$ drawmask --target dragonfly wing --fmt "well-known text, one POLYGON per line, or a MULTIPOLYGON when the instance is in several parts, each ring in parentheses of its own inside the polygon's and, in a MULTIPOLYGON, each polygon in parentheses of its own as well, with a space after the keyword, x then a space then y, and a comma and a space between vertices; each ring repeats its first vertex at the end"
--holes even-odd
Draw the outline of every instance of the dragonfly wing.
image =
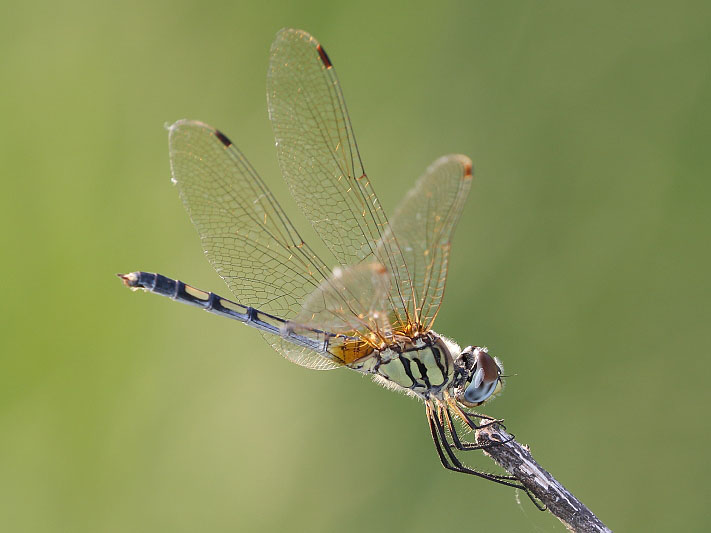
MULTIPOLYGON (((330 277, 322 282, 304 301, 300 313, 286 324, 288 331, 322 344, 332 356, 333 360, 305 360, 305 366, 322 369, 351 363, 371 353, 377 348, 392 341, 392 332, 385 309, 390 291, 390 280, 386 269, 378 263, 362 263, 348 267, 336 267, 330 277)), ((288 353, 287 358, 303 364, 303 350, 281 337, 272 335, 274 349, 288 353)))
POLYGON ((392 333, 386 309, 387 302, 390 292, 390 280, 386 269, 380 263, 361 263, 353 266, 335 269, 331 277, 325 281, 305 299, 302 310, 289 324, 289 329, 301 335, 313 335, 314 328, 324 328, 332 335, 328 339, 329 351, 340 360, 346 363, 350 363, 377 349, 392 342, 392 333))
POLYGON ((275 134, 279 164, 293 196, 315 229, 341 265, 349 265, 372 259, 385 266, 389 273, 395 297, 391 299, 390 306, 400 322, 410 321, 413 305, 407 268, 396 241, 384 235, 388 221, 363 167, 336 72, 321 45, 309 34, 300 30, 286 29, 278 33, 272 46, 270 64, 267 78, 269 114, 275 134))
POLYGON ((394 235, 400 246, 412 280, 412 289, 421 326, 424 331, 431 329, 443 297, 446 280, 451 237, 459 219, 471 186, 472 178, 472 163, 468 157, 461 155, 448 155, 437 160, 430 166, 404 198, 391 219, 385 240, 394 235))
POLYGON ((275 350, 287 359, 294 363, 307 368, 317 370, 331 370, 341 367, 346 362, 341 359, 340 352, 337 357, 330 354, 323 354, 306 347, 300 346, 291 342, 277 335, 262 332, 262 335, 268 344, 275 350))
POLYGON ((301 312, 291 321, 295 324, 326 329, 330 332, 346 334, 357 331, 362 335, 372 334, 376 336, 382 336, 382 340, 390 339, 391 334, 386 314, 386 300, 390 291, 389 277, 385 268, 378 263, 363 263, 343 268, 337 267, 330 278, 326 280, 305 299, 301 312))
MULTIPOLYGON (((330 271, 303 241, 270 191, 240 151, 219 131, 201 122, 182 120, 170 126, 169 139, 172 178, 179 190, 181 198, 199 234, 207 258, 241 303, 287 319, 295 317, 300 311, 303 299, 312 292, 330 275, 330 271)), ((284 356, 300 365, 314 368, 338 366, 338 361, 334 362, 318 352, 290 344, 277 336, 265 333, 266 340, 284 356)))

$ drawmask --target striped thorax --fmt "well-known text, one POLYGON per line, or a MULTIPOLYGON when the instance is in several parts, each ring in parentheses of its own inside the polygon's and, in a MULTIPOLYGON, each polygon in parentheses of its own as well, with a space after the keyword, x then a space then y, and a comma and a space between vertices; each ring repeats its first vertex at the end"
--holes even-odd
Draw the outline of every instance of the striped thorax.
POLYGON ((445 396, 453 398, 467 406, 479 405, 501 389, 501 363, 489 355, 486 348, 469 346, 463 350, 453 341, 431 331, 415 339, 406 338, 366 357, 349 365, 353 369, 373 376, 374 380, 387 388, 401 391, 424 399, 435 398, 446 401, 445 396))
POLYGON ((432 396, 441 396, 441 391, 451 382, 454 375, 454 364, 450 348, 442 337, 432 331, 418 338, 403 338, 402 342, 394 343, 383 350, 372 354, 363 361, 357 361, 350 366, 354 369, 372 375, 376 381, 388 388, 396 389, 425 398, 432 396))

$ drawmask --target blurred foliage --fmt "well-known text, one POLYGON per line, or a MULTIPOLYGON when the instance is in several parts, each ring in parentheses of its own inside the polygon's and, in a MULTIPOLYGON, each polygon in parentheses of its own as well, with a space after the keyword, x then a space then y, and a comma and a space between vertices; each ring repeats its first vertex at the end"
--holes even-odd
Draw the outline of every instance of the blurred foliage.
MULTIPOLYGON (((503 418, 536 457, 616 531, 700 531, 708 529, 705 509, 710 460, 703 454, 711 433, 703 408, 709 404, 709 191, 709 15, 708 3, 364 2, 69 2, 8 4, 0 21, 2 195, 0 199, 3 301, 0 317, 0 530, 9 532, 244 531, 436 531, 451 527, 487 531, 556 531, 562 526, 511 490, 441 469, 428 435, 422 406, 347 371, 315 373, 285 362, 248 329, 157 297, 127 292, 112 274, 137 269, 161 272, 226 295, 226 288, 203 259, 198 240, 168 178, 167 133, 161 126, 183 117, 204 120, 222 129, 243 149, 302 228, 307 224, 293 206, 279 175, 264 100, 269 44, 279 27, 305 28, 323 42, 339 72, 366 167, 389 211, 428 164, 443 153, 465 152, 475 161, 477 181, 453 245, 448 291, 436 329, 464 344, 487 344, 515 376, 486 413, 503 418)), ((471 463, 489 469, 488 461, 473 455, 471 463)))

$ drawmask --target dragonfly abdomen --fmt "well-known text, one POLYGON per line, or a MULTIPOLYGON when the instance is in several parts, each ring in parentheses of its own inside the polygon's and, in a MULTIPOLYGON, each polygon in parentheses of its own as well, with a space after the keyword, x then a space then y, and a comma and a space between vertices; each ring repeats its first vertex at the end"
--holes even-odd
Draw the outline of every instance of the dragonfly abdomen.
POLYGON ((323 332, 316 330, 308 331, 313 338, 293 333, 288 325, 288 321, 252 307, 246 306, 222 297, 214 293, 201 290, 186 284, 182 281, 166 277, 160 274, 139 271, 127 274, 119 274, 125 285, 134 290, 141 289, 168 297, 177 301, 199 307, 208 312, 236 320, 255 328, 285 338, 291 342, 319 352, 325 352, 328 346, 328 336, 323 332))

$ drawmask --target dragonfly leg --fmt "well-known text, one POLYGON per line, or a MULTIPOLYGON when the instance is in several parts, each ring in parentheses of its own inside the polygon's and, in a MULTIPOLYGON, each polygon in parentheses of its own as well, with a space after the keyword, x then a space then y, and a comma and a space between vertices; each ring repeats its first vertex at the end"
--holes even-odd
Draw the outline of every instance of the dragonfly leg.
POLYGON ((461 412, 464 416, 465 421, 471 428, 476 430, 485 428, 494 424, 498 424, 505 429, 505 427, 503 424, 504 420, 490 417, 476 413, 469 413, 462 411, 461 412), (473 420, 477 418, 483 420, 487 420, 487 422, 478 424, 473 420))
MULTIPOLYGON (((431 434, 441 463, 446 469, 461 473, 472 475, 503 485, 522 490, 540 511, 545 511, 546 507, 540 503, 532 492, 526 487, 519 482, 513 482, 519 480, 515 476, 507 475, 500 475, 479 471, 465 466, 461 463, 452 449, 452 447, 447 438, 445 429, 437 414, 429 403, 426 403, 426 410, 431 434)), ((451 416, 447 412, 448 420, 448 426, 451 421, 451 416)), ((465 450, 483 448, 483 446, 479 448, 465 448, 465 450)), ((456 436, 456 431, 451 434, 456 436)))
POLYGON ((504 420, 502 419, 498 419, 482 414, 470 412, 466 412, 460 408, 459 404, 454 399, 448 396, 445 399, 448 406, 452 408, 455 412, 462 420, 468 426, 473 430, 476 430, 484 428, 494 424, 498 424, 505 429, 503 424, 504 420), (488 422, 479 425, 474 419, 487 420, 488 422))
POLYGON ((520 483, 513 483, 512 481, 518 479, 513 476, 504 476, 475 470, 467 467, 462 464, 453 452, 444 432, 444 428, 439 421, 431 405, 427 404, 427 415, 431 434, 441 463, 446 469, 461 473, 465 473, 486 479, 501 484, 515 488, 526 490, 520 483))
POLYGON ((494 424, 498 424, 505 429, 503 424, 504 420, 491 417, 477 413, 464 412, 457 404, 450 401, 448 403, 462 419, 471 429, 476 430, 484 428, 494 424), (486 420, 489 422, 479 424, 475 423, 475 419, 486 420))
POLYGON ((501 442, 484 445, 468 442, 462 442, 457 432, 456 427, 448 407, 440 406, 438 412, 440 423, 445 422, 451 436, 453 445, 457 450, 464 451, 485 449, 493 446, 497 446, 514 440, 513 434, 510 439, 501 442))

